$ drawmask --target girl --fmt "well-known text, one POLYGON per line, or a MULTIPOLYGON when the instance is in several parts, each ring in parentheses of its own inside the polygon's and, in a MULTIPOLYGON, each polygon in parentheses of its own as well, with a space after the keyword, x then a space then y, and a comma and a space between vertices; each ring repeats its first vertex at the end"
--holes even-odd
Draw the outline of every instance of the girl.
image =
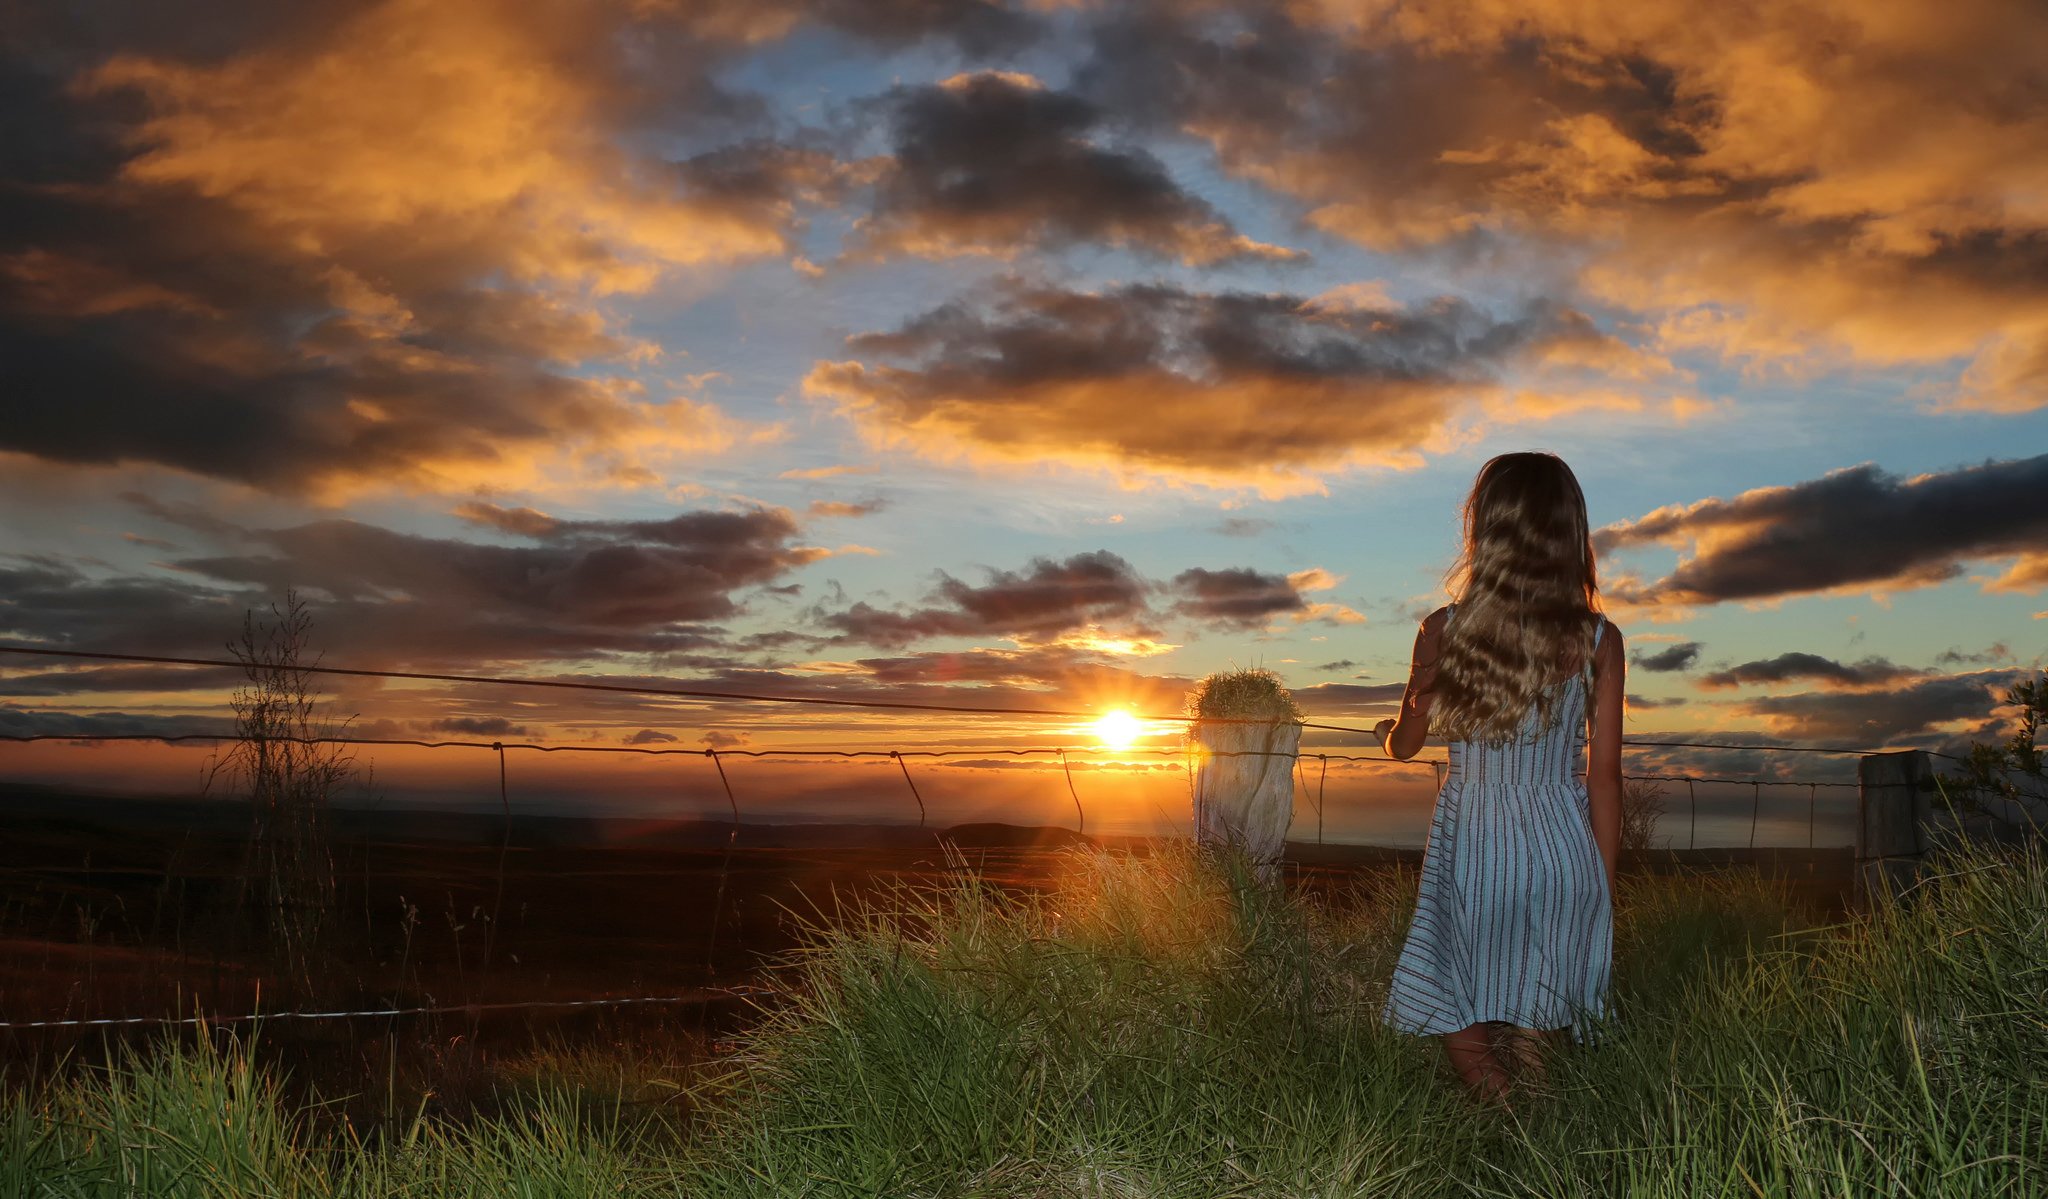
POLYGON ((1458 1075, 1477 1095, 1506 1103, 1509 1059, 1528 1082, 1541 1079, 1539 1045, 1567 1027, 1580 1040, 1605 1012, 1611 960, 1612 892, 1619 845, 1624 664, 1622 635, 1601 615, 1585 503, 1577 481, 1562 459, 1548 453, 1511 453, 1486 462, 1464 507, 1464 551, 1449 584, 1455 600, 1422 620, 1399 716, 1376 730, 1391 757, 1411 759, 1433 727, 1448 742, 1449 760, 1425 849, 1418 904, 1395 971, 1382 1019, 1404 1032, 1440 1035, 1458 1075), (1507 1025, 1507 1054, 1489 1044, 1488 1024, 1507 1025), (1583 780, 1576 776, 1590 725, 1590 760, 1583 780))

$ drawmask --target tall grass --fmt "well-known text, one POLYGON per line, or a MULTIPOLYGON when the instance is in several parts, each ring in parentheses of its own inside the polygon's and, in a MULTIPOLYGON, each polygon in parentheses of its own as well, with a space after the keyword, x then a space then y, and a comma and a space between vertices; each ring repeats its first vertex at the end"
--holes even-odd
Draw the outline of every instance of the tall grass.
POLYGON ((2035 1195, 2048 1183, 2048 862, 2035 850, 1960 849, 1905 900, 1824 928, 1754 875, 1626 879, 1618 908, 1615 1018, 1595 1049, 1566 1049, 1551 1063, 1547 1093, 1524 1093, 1511 1116, 1468 1102, 1432 1044, 1384 1030, 1376 1018, 1412 898, 1413 874, 1369 879, 1348 902, 1314 905, 1257 886, 1242 868, 1175 851, 1138 859, 1075 850, 1053 892, 1018 899, 959 869, 950 884, 900 888, 817 931, 813 946, 787 967, 796 998, 768 1012, 715 1072, 686 1082, 699 1114, 687 1129, 619 1118, 592 1090, 661 1085, 574 1055, 535 1059, 495 1119, 400 1121, 374 1137, 297 1107, 241 1052, 178 1049, 16 1092, 0 1112, 0 1196, 686 1195, 691 1196, 1482 1196, 2035 1195))
POLYGON ((2030 1194, 2048 1184, 2048 974, 2048 875, 2039 856, 1969 850, 1903 903, 1831 928, 1809 928, 1781 890, 1750 875, 1631 880, 1617 931, 1616 1019, 1595 1050, 1567 1050, 1551 1067, 1548 1096, 1526 1098, 1508 1119, 1466 1101, 1431 1045, 1392 1033, 1377 1022, 1413 881, 1401 878, 1344 912, 1299 906, 1185 856, 1142 861, 1075 854, 1066 884, 1044 902, 1017 902, 966 877, 948 888, 899 891, 893 909, 828 935, 800 967, 802 1001, 774 1016, 735 1064, 728 1101, 696 1146, 694 1190, 705 1195, 1653 1195, 2030 1194))

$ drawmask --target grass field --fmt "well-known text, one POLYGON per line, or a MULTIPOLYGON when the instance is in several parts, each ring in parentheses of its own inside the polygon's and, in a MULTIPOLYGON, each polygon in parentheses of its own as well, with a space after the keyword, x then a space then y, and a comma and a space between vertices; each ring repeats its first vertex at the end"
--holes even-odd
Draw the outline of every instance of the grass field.
POLYGON ((0 1114, 0 1196, 763 1196, 2038 1195, 2048 1187, 2048 864, 2037 850, 1958 852, 1904 901, 1845 919, 1821 917, 1754 875, 1626 878, 1618 904, 1616 1018, 1596 1048, 1565 1050, 1550 1066, 1550 1094, 1525 1094, 1509 1116, 1464 1098, 1433 1044, 1384 1031, 1375 1018, 1412 898, 1413 874, 1369 877, 1350 895, 1306 899, 1267 893, 1179 852, 1140 857, 1070 850, 1057 887, 1023 896, 979 881, 965 864, 950 881, 872 893, 783 968, 792 993, 707 1063, 644 1041, 566 1048, 492 1066, 498 1103, 465 1121, 425 1115, 365 1125, 340 1116, 348 1096, 307 1096, 256 1046, 168 1043, 111 1068, 79 1065, 12 1088, 0 1114))

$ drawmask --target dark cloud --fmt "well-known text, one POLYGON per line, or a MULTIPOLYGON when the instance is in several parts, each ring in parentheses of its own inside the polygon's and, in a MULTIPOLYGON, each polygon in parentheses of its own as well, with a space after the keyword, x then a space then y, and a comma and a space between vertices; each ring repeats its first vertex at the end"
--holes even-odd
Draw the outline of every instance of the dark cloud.
POLYGON ((643 728, 623 739, 623 744, 634 746, 675 743, 681 739, 673 734, 648 728, 643 728))
POLYGON ((1038 558, 1022 571, 990 569, 985 583, 975 585, 943 573, 922 607, 891 610, 862 601, 839 609, 819 604, 811 618, 834 632, 833 640, 896 647, 941 637, 1004 638, 1026 643, 1043 643, 1082 633, 1128 639, 1155 639, 1162 621, 1175 617, 1206 627, 1240 631, 1263 627, 1280 618, 1351 624, 1363 618, 1339 605, 1311 601, 1304 593, 1333 585, 1334 578, 1316 568, 1290 576, 1269 574, 1245 568, 1191 568, 1164 582, 1147 579, 1119 555, 1101 549, 1060 560, 1038 558))
POLYGON ((1150 629, 1149 584, 1124 559, 1103 549, 1058 560, 1038 558, 1022 571, 989 569, 985 583, 975 585, 942 573, 927 606, 909 611, 887 611, 862 601, 842 610, 816 612, 817 619, 844 640, 894 647, 937 637, 1010 637, 1041 641, 1099 624, 1146 633, 1150 629))
POLYGON ((1265 626, 1276 617, 1305 613, 1309 605, 1290 579, 1283 575, 1271 575, 1244 568, 1217 570, 1193 568, 1176 575, 1171 586, 1182 597, 1173 605, 1173 612, 1223 628, 1250 629, 1265 626))
POLYGON ((1968 561, 2017 557, 2015 564, 1988 585, 1992 590, 2033 591, 2048 585, 2048 508, 2039 501, 2048 491, 2048 455, 1901 478, 1867 463, 1789 486, 1754 489, 1726 500, 1715 498, 1663 509, 1597 530, 1594 541, 1603 554, 1652 542, 1690 546, 1692 551, 1667 577, 1643 586, 1614 588, 1615 598, 1634 603, 1705 604, 1853 588, 1903 588, 1935 584, 1961 576, 1968 561))
POLYGON ((1651 672, 1674 672, 1690 669, 1699 657, 1702 648, 1700 643, 1688 641, 1672 645, 1664 649, 1653 652, 1638 652, 1632 655, 1632 662, 1637 668, 1651 672))
POLYGON ((0 702, 0 735, 19 737, 37 736, 64 737, 232 735, 233 729, 230 718, 203 716, 165 716, 119 712, 71 712, 21 707, 0 702))
POLYGON ((1627 706, 1632 709, 1653 709, 1661 707, 1679 706, 1687 701, 1681 698, 1659 698, 1633 694, 1629 694, 1625 697, 1627 706))
POLYGON ((1984 721, 1998 704, 2002 693, 2024 672, 2005 670, 1927 678, 1895 690, 1851 692, 1831 691, 1754 698, 1737 704, 1735 711, 1762 719, 1771 735, 1858 748, 1881 748, 1905 738, 1936 732, 1940 726, 1967 720, 1984 721))
MULTIPOLYGON (((27 696, 60 696, 84 693, 154 693, 184 691, 228 691, 247 682, 239 669, 139 665, 85 666, 63 669, 41 669, 32 665, 39 661, 25 656, 0 654, 0 695, 27 696)), ((229 628, 222 625, 217 641, 225 642, 229 628)), ((0 580, 9 577, 0 572, 0 580)))
POLYGON ((501 737, 530 735, 531 731, 527 726, 514 723, 504 717, 451 717, 433 721, 428 727, 430 731, 455 733, 476 736, 501 737))
POLYGON ((1596 357, 1624 351, 1577 311, 1539 302, 1500 318, 1453 298, 1407 307, 1332 302, 1286 294, 1193 291, 1169 284, 1128 284, 1090 293, 1011 280, 917 316, 895 332, 855 335, 848 347, 868 360, 819 363, 805 380, 808 393, 831 400, 873 438, 940 456, 1096 465, 1139 476, 1263 488, 1274 495, 1316 488, 1312 473, 1358 460, 1399 461, 1421 448, 1461 402, 1495 387, 1502 369, 1559 354, 1596 357))
POLYGON ((1986 665, 1991 663, 2011 660, 2014 656, 2010 646, 2001 641, 1976 652, 1966 652, 1957 647, 1953 647, 1938 654, 1935 659, 1936 666, 1975 665, 1986 665))
POLYGON ((1356 669, 1360 664, 1352 660, 1345 659, 1318 664, 1314 669, 1324 672, 1338 672, 1356 669))
POLYGON ((558 521, 538 546, 498 546, 398 532, 351 520, 329 520, 281 529, 250 530, 246 538, 268 552, 175 560, 173 566, 194 575, 280 594, 287 587, 317 590, 346 603, 373 604, 404 600, 466 611, 476 618, 550 619, 593 629, 653 629, 723 619, 739 612, 731 591, 746 585, 769 582, 823 555, 823 551, 792 545, 798 526, 785 510, 756 509, 742 512, 694 512, 659 521, 558 521))
MULTIPOLYGON (((1046 32, 1043 16, 1030 5, 1005 3, 1000 0, 771 0, 768 9, 780 8, 854 36, 888 45, 909 44, 942 37, 974 57, 1004 57, 1037 43, 1046 32)), ((726 0, 737 11, 744 11, 755 0, 726 0)))
POLYGON ((1294 696, 1303 708, 1312 712, 1333 715, 1388 714, 1387 709, 1399 703, 1405 691, 1405 683, 1368 684, 1338 683, 1321 683, 1292 689, 1294 696))
POLYGON ((900 88, 879 102, 891 125, 895 149, 875 182, 873 209, 856 227, 858 252, 939 257, 965 253, 1000 253, 1085 242, 1122 247, 1199 266, 1235 258, 1295 258, 1298 253, 1245 238, 1211 206, 1176 183, 1161 162, 1139 146, 1113 148, 1098 143, 1102 114, 1087 100, 1047 88, 1031 77, 1002 71, 957 76, 937 85, 900 88))
POLYGON ((1795 679, 1811 679, 1832 687, 1855 689, 1881 686, 1924 675, 1928 671, 1899 666, 1881 657, 1869 657, 1853 664, 1840 662, 1819 655, 1794 651, 1769 659, 1752 661, 1701 676, 1696 683, 1706 689, 1727 689, 1749 684, 1786 682, 1795 679))
MULTIPOLYGON (((774 582, 826 552, 796 544, 797 524, 786 510, 688 511, 660 521, 563 521, 535 513, 518 521, 534 544, 505 546, 405 533, 351 520, 328 520, 276 529, 214 527, 222 552, 167 563, 177 574, 100 577, 57 562, 25 562, 0 569, 0 622, 19 636, 73 649, 218 656, 247 608, 261 609, 292 587, 311 598, 320 644, 355 665, 460 665, 645 653, 684 653, 724 644, 717 622, 741 613, 735 591, 774 582)), ((110 684, 118 675, 90 675, 110 684)))
POLYGON ((1276 522, 1261 518, 1228 517, 1220 522, 1210 530, 1218 535, 1234 537, 1249 537, 1258 536, 1271 531, 1278 527, 1276 522))

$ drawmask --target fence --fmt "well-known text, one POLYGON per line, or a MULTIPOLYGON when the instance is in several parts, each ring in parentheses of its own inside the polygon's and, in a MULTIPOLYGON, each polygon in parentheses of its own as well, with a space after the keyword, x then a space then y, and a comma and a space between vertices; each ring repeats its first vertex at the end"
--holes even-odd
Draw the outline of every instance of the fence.
MULTIPOLYGON (((906 820, 914 810, 918 827, 926 827, 930 813, 912 762, 980 758, 1042 758, 1057 766, 1074 811, 1074 831, 1087 834, 1088 812, 1070 758, 1105 754, 1124 759, 1181 756, 1185 749, 1060 745, 895 749, 835 747, 771 748, 705 748, 332 736, 297 739, 307 743, 360 747, 401 746, 436 751, 487 752, 496 756, 498 795, 506 830, 498 861, 498 902, 503 896, 504 849, 511 845, 510 754, 629 755, 645 758, 699 758, 711 764, 732 822, 710 912, 709 933, 713 953, 724 915, 727 877, 745 808, 725 764, 727 759, 862 759, 893 763, 902 781, 906 820)), ((753 694, 690 688, 317 667, 302 668, 316 674, 642 694, 748 704, 814 705, 932 713, 1093 719, 1099 712, 850 699, 830 696, 753 694)), ((591 997, 484 1004, 366 1005, 358 1009, 207 1017, 105 1017, 1 1023, 0 1028, 43 1028, 175 1023, 210 1024, 263 1019, 320 1020, 527 1008, 661 1005, 764 993, 759 988, 695 987, 682 994, 591 997)), ((1625 774, 1630 781, 1683 787, 1687 809, 1687 848, 1697 847, 1701 786, 1748 787, 1750 795, 1749 848, 1755 849, 1765 790, 1793 789, 1793 801, 1804 797, 1808 848, 1814 847, 1818 794, 1824 789, 1859 787, 1859 783, 1832 779, 1729 777, 1647 772, 1625 774)), ((1442 758, 1401 761, 1382 754, 1331 752, 1309 748, 1296 755, 1268 755, 1263 751, 1236 751, 1241 755, 1293 757, 1297 802, 1312 806, 1322 844, 1330 764, 1365 765, 1372 769, 1431 769, 1440 786, 1448 763, 1442 758)), ((1729 750, 1864 757, 1876 751, 1837 748, 1635 739, 1623 741, 1629 750, 1729 750)), ((31 734, 0 737, 5 742, 227 742, 235 737, 224 733, 31 734)), ((206 667, 240 666, 232 661, 51 650, 0 646, 0 653, 206 667)), ((1370 736, 1370 730, 1310 717, 1303 727, 1321 732, 1370 736)), ((1160 723, 1190 719, 1177 715, 1138 717, 1160 723)), ((1859 788, 1858 827, 1863 825, 1859 788)))
MULTIPOLYGON (((895 759, 923 825, 928 814, 906 759, 927 759, 1049 756, 1058 760, 1076 813, 1076 831, 1086 832, 1086 812, 1068 764, 1068 754, 1115 753, 1124 756, 1175 756, 1179 750, 1057 746, 963 748, 948 750, 853 749, 847 748, 697 749, 354 737, 318 737, 304 742, 357 746, 403 746, 433 749, 488 749, 498 754, 503 799, 505 751, 704 757, 714 764, 736 822, 740 819, 739 805, 720 757, 781 758, 895 759)), ((749 693, 699 688, 598 683, 589 681, 383 670, 315 665, 294 668, 306 674, 373 679, 478 684, 515 688, 538 688, 756 704, 775 704, 960 715, 1091 719, 1101 713, 1074 709, 946 704, 810 695, 749 693)), ((1687 803, 1687 849, 1697 848, 1700 785, 1750 786, 1752 797, 1748 847, 1754 850, 1764 787, 1806 789, 1807 848, 1814 848, 1818 790, 1859 787, 1857 782, 1800 778, 1732 778, 1662 773, 1624 775, 1630 782, 1684 784, 1687 803)), ((0 654, 210 668, 240 668, 245 664, 235 660, 52 649, 44 647, 0 646, 0 654)), ((1626 749, 1694 749, 1862 757, 1883 751, 1855 748, 1625 739, 1626 749)), ((19 743, 46 741, 151 741, 169 743, 233 740, 229 734, 87 734, 4 735, 0 740, 19 743)), ((1318 783, 1314 803, 1321 843, 1328 766, 1331 762, 1405 765, 1387 755, 1304 752, 1296 756, 1298 769, 1311 761, 1318 765, 1318 783)), ((1371 730, 1310 717, 1301 722, 1304 730, 1370 737, 1371 730)), ((1154 723, 1187 722, 1191 717, 1177 714, 1136 717, 1154 723)), ((1445 760, 1416 758, 1408 761, 1433 768, 1441 785, 1445 760)), ((1259 755, 1265 751, 1233 751, 1230 756, 1259 755)), ((1258 723, 1254 721, 1215 720, 1211 723, 1258 723)))

